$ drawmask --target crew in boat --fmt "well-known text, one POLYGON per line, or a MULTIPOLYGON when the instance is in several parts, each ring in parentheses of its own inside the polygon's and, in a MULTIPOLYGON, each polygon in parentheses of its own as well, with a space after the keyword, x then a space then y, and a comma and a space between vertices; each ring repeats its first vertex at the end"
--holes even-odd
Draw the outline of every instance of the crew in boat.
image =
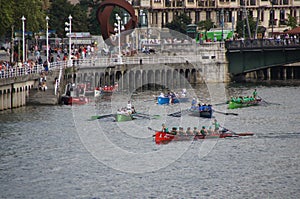
POLYGON ((181 96, 184 97, 186 96, 187 92, 187 90, 185 88, 183 89, 182 90, 181 96))
POLYGON ((132 114, 133 110, 132 112, 132 106, 131 101, 128 101, 126 108, 127 108, 127 112, 130 114, 132 114))
POLYGON ((165 97, 164 93, 161 92, 159 96, 160 97, 165 97))
POLYGON ((194 135, 193 132, 189 126, 186 131, 186 134, 189 135, 194 135))
POLYGON ((256 99, 256 98, 258 94, 257 95, 257 91, 258 90, 254 89, 253 94, 252 94, 254 99, 256 99))
POLYGON ((214 132, 217 133, 218 133, 220 128, 220 124, 218 123, 217 119, 214 119, 213 126, 214 124, 214 132))
POLYGON ((169 132, 168 129, 164 123, 162 125, 162 130, 160 131, 167 133, 169 132))
POLYGON ((176 127, 173 127, 170 133, 170 134, 175 135, 179 134, 178 133, 178 131, 176 127))
POLYGON ((191 109, 194 110, 198 107, 196 107, 197 105, 197 100, 194 98, 193 97, 191 104, 191 109))
POLYGON ((194 135, 200 135, 200 131, 196 128, 198 127, 194 127, 193 132, 194 135))
POLYGON ((179 129, 178 134, 181 136, 187 135, 186 134, 184 130, 183 127, 179 127, 179 129))
POLYGON ((201 132, 200 130, 201 135, 205 136, 208 135, 208 132, 205 127, 206 126, 202 126, 201 132))

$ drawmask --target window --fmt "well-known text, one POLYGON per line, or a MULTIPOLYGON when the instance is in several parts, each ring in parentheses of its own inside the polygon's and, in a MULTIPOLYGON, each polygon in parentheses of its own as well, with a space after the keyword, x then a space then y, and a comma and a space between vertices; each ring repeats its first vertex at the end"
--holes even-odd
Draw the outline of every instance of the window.
POLYGON ((194 0, 188 0, 188 3, 194 3, 194 0))
POLYGON ((161 0, 154 0, 154 3, 161 3, 161 0))
POLYGON ((211 11, 206 11, 206 20, 212 19, 211 18, 211 11))
POLYGON ((260 21, 262 21, 263 23, 264 19, 264 10, 261 10, 260 21))
POLYGON ((198 23, 200 20, 200 12, 198 11, 196 11, 195 16, 195 23, 198 23))

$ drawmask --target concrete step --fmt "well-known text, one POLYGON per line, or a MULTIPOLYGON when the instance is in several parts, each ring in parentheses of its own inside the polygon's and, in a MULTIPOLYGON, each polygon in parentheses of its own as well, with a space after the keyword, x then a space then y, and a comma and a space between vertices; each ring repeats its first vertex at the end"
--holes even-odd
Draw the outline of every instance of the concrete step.
POLYGON ((37 89, 34 89, 30 90, 29 98, 27 100, 27 104, 32 104, 49 105, 54 105, 58 104, 59 100, 59 97, 55 95, 54 94, 54 89, 49 89, 45 91, 42 91, 37 89))

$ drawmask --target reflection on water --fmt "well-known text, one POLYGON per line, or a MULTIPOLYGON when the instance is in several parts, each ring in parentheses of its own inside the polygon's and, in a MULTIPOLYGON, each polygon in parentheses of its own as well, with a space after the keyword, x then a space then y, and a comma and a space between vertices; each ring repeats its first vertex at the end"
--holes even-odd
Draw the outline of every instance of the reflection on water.
MULTIPOLYGON (((169 144, 176 150, 166 152, 176 154, 183 147, 187 147, 186 151, 170 164, 157 170, 136 174, 128 173, 112 168, 92 155, 83 143, 75 123, 75 115, 80 108, 65 106, 28 106, 13 110, 0 112, 0 175, 1 185, 0 198, 299 198, 300 194, 299 185, 300 171, 299 143, 300 135, 299 127, 300 117, 299 86, 289 85, 280 86, 249 84, 231 84, 226 86, 225 94, 227 98, 233 95, 250 95, 254 88, 258 88, 258 95, 268 102, 277 103, 281 105, 267 105, 231 110, 239 116, 214 114, 223 125, 236 132, 255 132, 255 137, 217 140, 212 149, 203 157, 203 147, 213 146, 208 142, 198 141, 185 144, 173 142, 169 144)), ((154 153, 158 151, 164 152, 168 148, 155 144, 152 139, 153 132, 146 130, 147 125, 159 129, 162 122, 172 125, 181 125, 185 127, 195 125, 210 125, 210 120, 201 119, 186 115, 182 118, 174 118, 165 116, 169 113, 187 108, 190 103, 170 106, 157 106, 154 101, 144 101, 151 99, 160 92, 155 91, 114 96, 95 104, 88 105, 94 109, 94 114, 102 114, 111 113, 116 111, 111 107, 126 106, 127 100, 131 98, 138 112, 163 115, 159 120, 135 120, 131 123, 117 124, 110 118, 97 121, 88 121, 90 115, 85 115, 82 110, 83 123, 96 124, 105 130, 105 134, 113 144, 130 153, 154 153)), ((225 100, 221 90, 225 85, 205 85, 196 86, 192 93, 201 101, 213 104, 225 100)), ((219 110, 227 111, 226 104, 214 107, 219 110)), ((126 165, 134 165, 135 159, 131 159, 126 165)), ((162 153, 162 161, 169 158, 162 153)), ((115 158, 119 154, 110 154, 115 158)), ((144 162, 145 167, 151 162, 144 162)), ((125 167, 127 162, 122 162, 125 167)))

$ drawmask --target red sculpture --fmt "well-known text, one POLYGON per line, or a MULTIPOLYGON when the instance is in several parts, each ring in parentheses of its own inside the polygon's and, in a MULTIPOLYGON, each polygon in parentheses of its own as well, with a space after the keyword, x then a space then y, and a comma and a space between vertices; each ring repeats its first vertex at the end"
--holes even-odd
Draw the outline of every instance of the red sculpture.
POLYGON ((101 29, 102 36, 107 45, 115 45, 113 41, 111 40, 110 36, 115 34, 114 27, 114 26, 110 24, 110 17, 114 8, 117 7, 123 8, 126 12, 127 11, 130 16, 130 20, 125 25, 124 23, 125 30, 120 31, 122 32, 126 31, 126 34, 130 34, 137 25, 137 17, 131 4, 124 0, 107 0, 103 2, 102 2, 99 7, 97 13, 97 18, 100 25, 101 29))

